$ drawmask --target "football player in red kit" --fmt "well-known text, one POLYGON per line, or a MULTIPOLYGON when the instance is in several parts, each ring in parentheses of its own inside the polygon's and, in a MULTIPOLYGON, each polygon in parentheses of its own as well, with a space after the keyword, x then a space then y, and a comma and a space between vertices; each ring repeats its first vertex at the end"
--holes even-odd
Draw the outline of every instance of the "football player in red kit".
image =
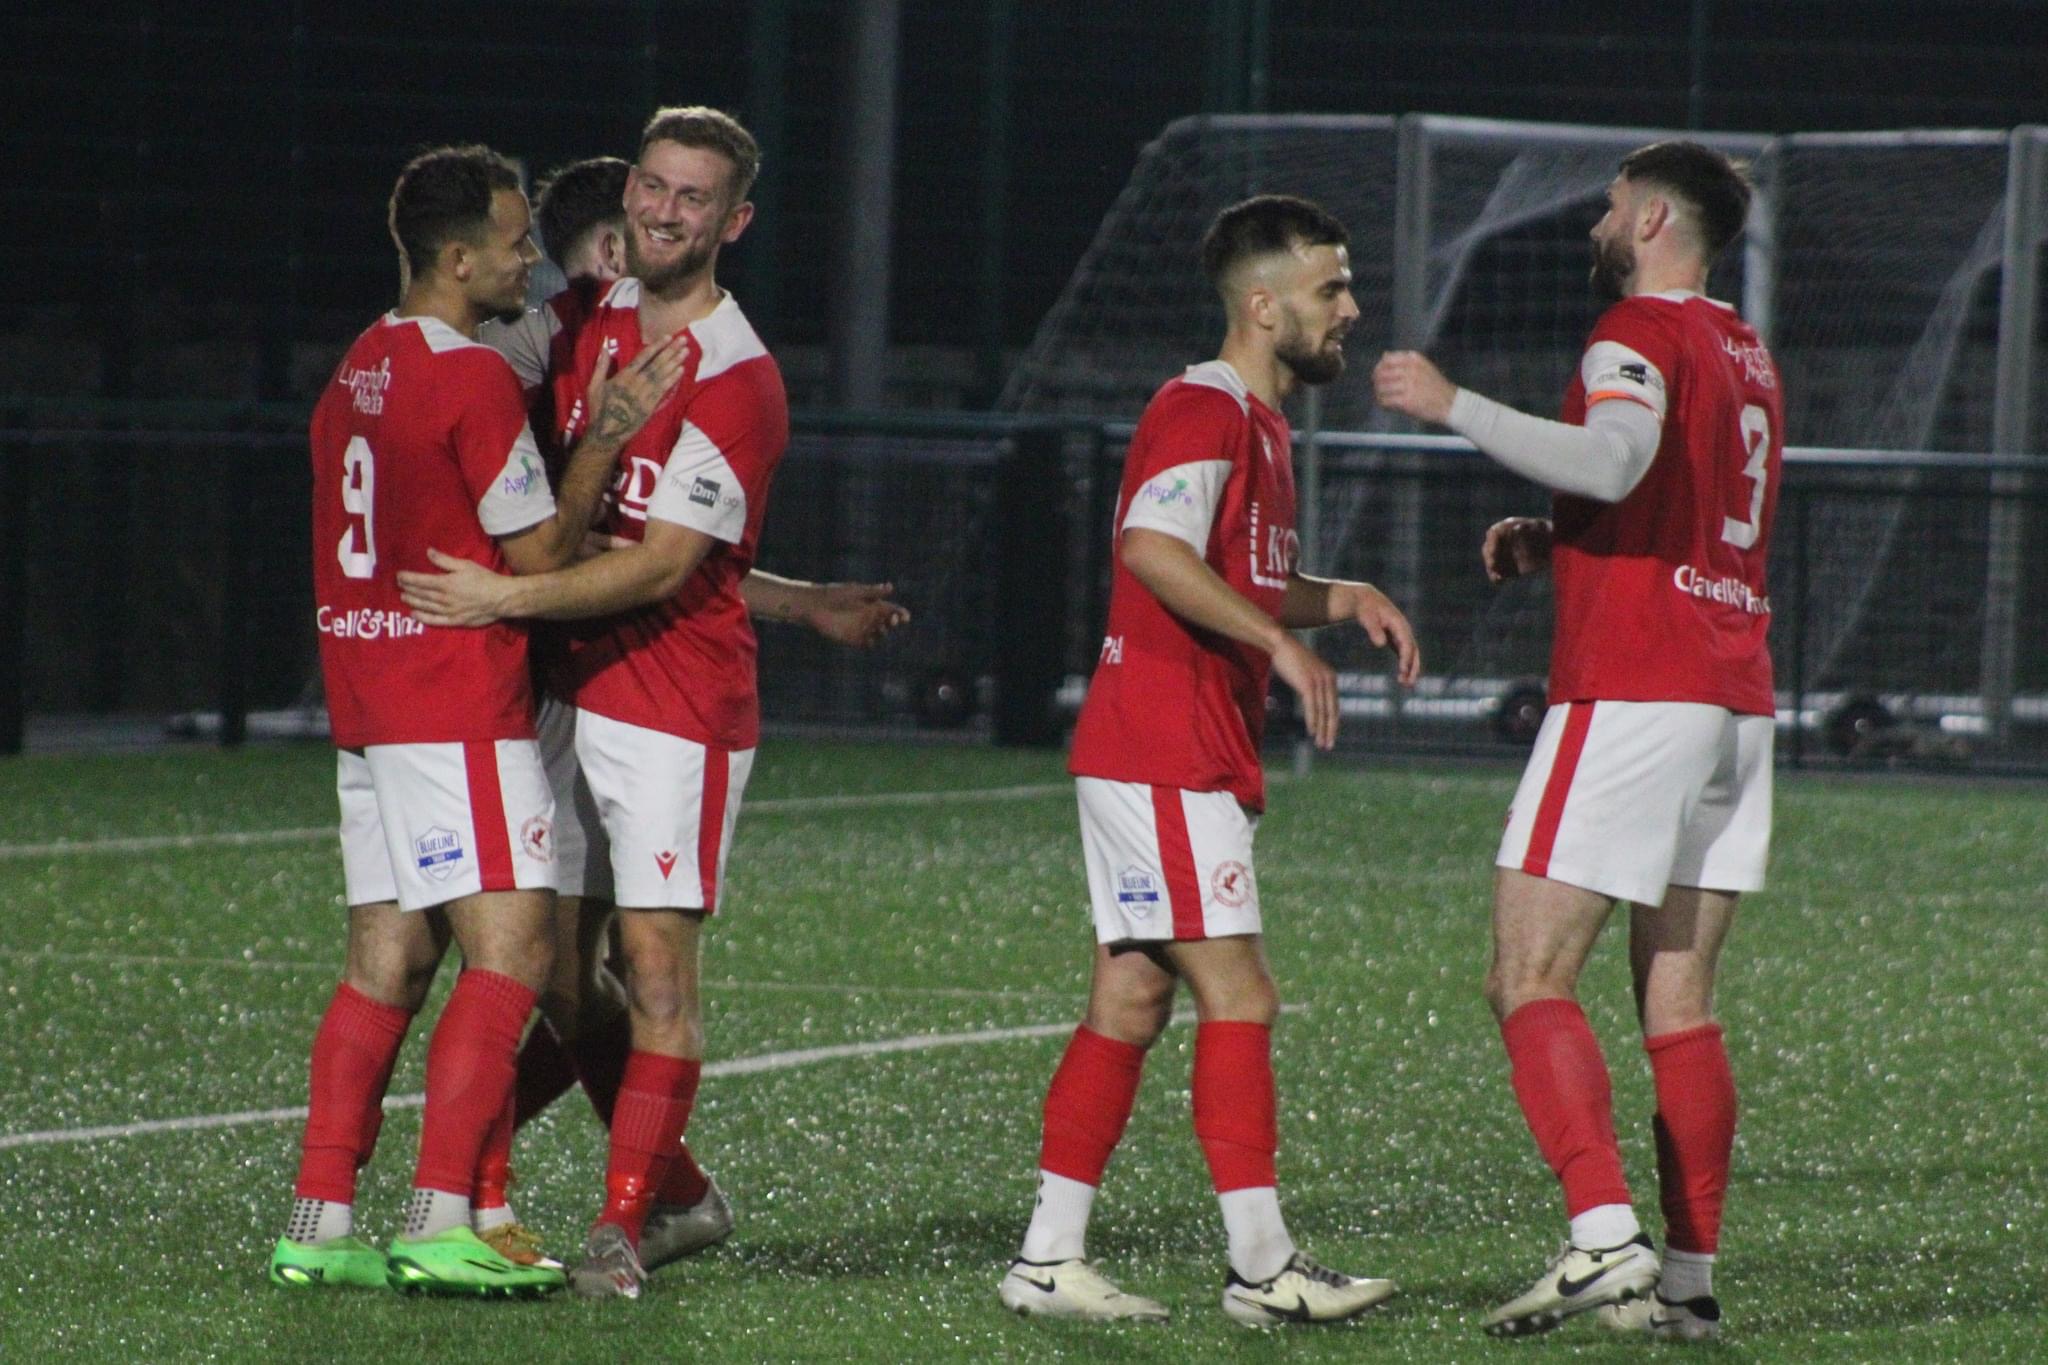
POLYGON ((1652 144, 1624 158, 1593 233, 1595 286, 1615 301, 1597 321, 1557 422, 1526 415, 1454 385, 1417 352, 1388 353, 1374 372, 1381 405, 1456 430, 1497 461, 1554 491, 1551 519, 1510 518, 1489 529, 1482 556, 1494 580, 1551 567, 1557 614, 1547 712, 1496 858, 1492 964, 1485 987, 1510 1057, 1513 1088, 1541 1151, 1562 1184, 1570 1239, 1540 1280, 1486 1318, 1486 1330, 1505 1337, 1540 1332, 1591 1308, 1609 1325, 1691 1340, 1717 1335, 1721 1313, 1711 1283, 1736 1121, 1736 1093, 1712 998, 1717 960, 1741 893, 1762 888, 1771 826, 1774 703, 1765 569, 1781 465, 1783 402, 1776 366, 1757 334, 1731 307, 1704 296, 1709 265, 1742 230, 1752 191, 1742 170, 1712 148, 1681 141, 1652 144), (1579 973, 1615 902, 1631 903, 1630 947, 1637 1007, 1658 1097, 1654 1125, 1667 1250, 1661 1261, 1635 1217, 1616 1142, 1607 1064, 1575 996, 1579 973))

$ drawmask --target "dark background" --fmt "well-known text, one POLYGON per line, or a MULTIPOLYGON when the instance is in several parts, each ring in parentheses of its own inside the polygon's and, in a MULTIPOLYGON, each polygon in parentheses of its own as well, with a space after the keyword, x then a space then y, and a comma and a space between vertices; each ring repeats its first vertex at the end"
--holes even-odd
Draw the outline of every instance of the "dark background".
MULTIPOLYGON (((395 294, 395 263, 381 221, 391 179, 410 151, 435 142, 483 139, 538 171, 591 153, 631 154, 640 122, 660 102, 707 102, 738 113, 766 144, 760 218, 724 273, 787 368, 798 405, 821 402, 834 239, 841 76, 850 3, 511 0, 54 3, 14 0, 0 25, 7 107, 5 203, 14 304, 0 330, 0 395, 304 400, 323 379, 339 347, 395 294)), ((1406 4, 1311 0, 902 0, 889 401, 896 406, 986 407, 1128 176, 1139 148, 1173 118, 1208 111, 1431 112, 1520 119, 1760 131, 2009 126, 2048 119, 2048 9, 2040 0, 1703 0, 1625 5, 1507 0, 1406 4)))

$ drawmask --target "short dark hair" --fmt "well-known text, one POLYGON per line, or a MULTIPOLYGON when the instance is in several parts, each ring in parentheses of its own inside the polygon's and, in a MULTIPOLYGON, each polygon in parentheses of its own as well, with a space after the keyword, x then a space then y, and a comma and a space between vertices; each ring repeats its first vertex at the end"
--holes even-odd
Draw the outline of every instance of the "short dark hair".
POLYGON ((1226 276, 1241 262, 1254 257, 1290 252, 1301 246, 1347 246, 1350 238, 1344 225, 1321 206, 1305 198, 1280 194, 1262 194, 1235 204, 1221 211, 1202 237, 1200 252, 1202 270, 1211 283, 1220 288, 1226 276))
POLYGON ((453 239, 477 240, 489 220, 495 190, 522 188, 518 168, 504 156, 482 144, 437 147, 416 155, 400 172, 388 206, 389 231, 415 279, 431 273, 440 249, 453 239))
POLYGON ((636 157, 645 153, 649 145, 657 141, 671 141, 683 146, 716 151, 731 161, 735 169, 730 185, 730 206, 744 202, 760 169, 761 151, 755 138, 731 115, 704 105, 658 108, 644 127, 636 157))
POLYGON ((580 245, 585 236, 606 222, 624 217, 623 197, 631 172, 631 164, 617 157, 598 157, 575 162, 554 170, 536 186, 535 216, 546 252, 559 264, 580 245))
POLYGON ((1703 247, 1710 262, 1742 232, 1754 190, 1746 166, 1718 151, 1691 140, 1670 140, 1652 143, 1629 154, 1620 162, 1620 175, 1633 182, 1651 184, 1681 199, 1696 212, 1703 247))

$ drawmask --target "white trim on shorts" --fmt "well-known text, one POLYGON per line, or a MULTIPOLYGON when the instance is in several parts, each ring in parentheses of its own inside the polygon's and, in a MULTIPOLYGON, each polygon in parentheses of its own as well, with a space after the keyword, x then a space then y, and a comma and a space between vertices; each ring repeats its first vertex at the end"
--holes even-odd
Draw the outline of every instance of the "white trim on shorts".
POLYGON ((1096 936, 1100 943, 1182 941, 1261 933, 1262 925, 1252 852, 1257 819, 1228 792, 1203 792, 1083 776, 1075 780, 1082 838, 1096 936))
POLYGON ((1564 703, 1549 709, 1518 788, 1495 864, 1647 906, 1659 905, 1671 885, 1738 893, 1762 889, 1771 832, 1773 717, 1734 714, 1721 707, 1695 703, 1599 701, 1564 703))
POLYGON ((756 751, 726 751, 579 708, 575 726, 575 752, 610 845, 612 900, 623 908, 716 911, 724 887, 726 866, 743 794, 756 751))
POLYGON ((337 790, 346 900, 350 906, 395 901, 405 912, 428 908, 485 891, 552 890, 555 885, 553 803, 535 740, 500 740, 427 744, 376 745, 337 753, 337 790))

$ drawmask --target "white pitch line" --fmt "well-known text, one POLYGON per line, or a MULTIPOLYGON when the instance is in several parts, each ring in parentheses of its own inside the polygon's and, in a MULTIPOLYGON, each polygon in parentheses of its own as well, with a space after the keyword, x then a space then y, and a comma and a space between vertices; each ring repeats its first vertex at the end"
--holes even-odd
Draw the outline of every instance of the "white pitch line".
MULTIPOLYGON (((704 1064, 704 1078, 761 1074, 829 1061, 1041 1038, 1071 1033, 1076 1025, 1071 1020, 1056 1023, 939 1034, 920 1034, 880 1040, 774 1052, 704 1064)), ((171 1132, 185 1132, 306 1119, 309 1109, 299 1106, 100 1126, 0 1135, 0 1150, 39 1145, 70 1144, 171 1132)), ((424 1107, 424 1094, 386 1096, 381 1108, 388 1112, 424 1107)), ((1282 1014, 1305 1013, 1306 1005, 1282 1005, 1282 1014)), ((1174 1024, 1190 1023, 1195 1016, 1179 1012, 1171 1017, 1174 1024)))
MULTIPOLYGON (((889 994, 976 999, 1078 999, 1076 992, 958 987, 865 984, 861 983, 764 981, 727 978, 702 981, 704 988, 769 992, 852 995, 889 994)), ((0 947, 0 958, 26 962, 79 963, 157 967, 236 968, 285 971, 339 971, 340 964, 333 961, 304 961, 245 958, 51 951, 0 947)))
MULTIPOLYGON (((1076 1025, 1070 1022, 943 1034, 924 1034, 866 1042, 773 1052, 705 1064, 703 1077, 750 1075, 835 1060, 1047 1037, 1071 1032, 1076 1025)), ((309 1109, 300 1106, 196 1116, 76 1129, 63 1129, 0 1135, 0 1150, 38 1145, 69 1144, 170 1132, 185 1132, 306 1119, 309 1109)), ((425 1095, 416 1093, 387 1097, 382 1105, 386 1112, 423 1107, 425 1095)))
MULTIPOLYGON (((138 853, 218 847, 262 846, 336 839, 335 826, 255 831, 71 840, 35 843, 0 843, 0 861, 118 853, 138 853)), ((775 814, 949 804, 956 801, 1000 801, 1033 799, 1072 792, 1068 783, 930 791, 892 792, 763 799, 743 804, 744 813, 775 814)))

